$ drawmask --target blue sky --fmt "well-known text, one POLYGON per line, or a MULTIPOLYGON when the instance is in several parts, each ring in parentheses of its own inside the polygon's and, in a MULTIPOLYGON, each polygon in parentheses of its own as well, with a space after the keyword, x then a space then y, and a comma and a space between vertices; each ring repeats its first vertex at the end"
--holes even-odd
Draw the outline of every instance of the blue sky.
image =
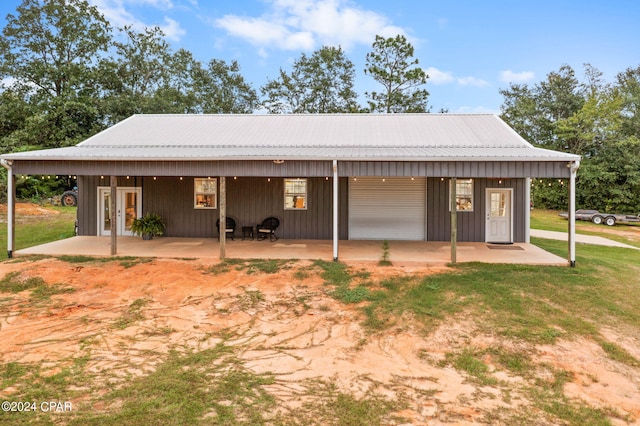
MULTIPOLYGON (((583 63, 589 63, 599 69, 609 81, 627 68, 640 66, 640 2, 635 0, 531 0, 527 1, 477 0, 445 1, 413 0, 90 0, 116 28, 130 24, 141 30, 146 25, 160 25, 174 48, 186 48, 204 63, 213 58, 238 61, 243 75, 257 90, 270 79, 276 78, 281 67, 287 71, 302 52, 309 54, 324 45, 341 45, 357 68, 356 89, 362 96, 365 91, 378 90, 375 82, 364 74, 365 56, 377 34, 385 36, 405 35, 415 47, 415 56, 430 76, 427 86, 433 111, 445 108, 452 112, 498 112, 502 101, 499 91, 511 82, 536 83, 564 64, 570 64, 582 78, 583 63)), ((21 0, 1 0, 0 11, 3 27, 7 13, 14 13, 21 0)))

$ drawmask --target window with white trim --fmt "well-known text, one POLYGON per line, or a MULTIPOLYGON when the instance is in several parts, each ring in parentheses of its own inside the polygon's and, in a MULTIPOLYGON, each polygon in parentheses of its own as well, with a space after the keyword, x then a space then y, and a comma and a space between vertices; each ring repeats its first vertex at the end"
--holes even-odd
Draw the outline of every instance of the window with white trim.
POLYGON ((284 178, 284 210, 307 210, 307 179, 294 179, 284 178))
MULTIPOLYGON (((457 211, 468 211, 470 212, 474 210, 473 199, 473 179, 456 179, 456 201, 457 211)), ((451 188, 451 180, 449 184, 451 190, 451 188)), ((448 200, 451 200, 450 196, 448 200)))
POLYGON ((217 178, 194 178, 194 209, 217 209, 217 178))

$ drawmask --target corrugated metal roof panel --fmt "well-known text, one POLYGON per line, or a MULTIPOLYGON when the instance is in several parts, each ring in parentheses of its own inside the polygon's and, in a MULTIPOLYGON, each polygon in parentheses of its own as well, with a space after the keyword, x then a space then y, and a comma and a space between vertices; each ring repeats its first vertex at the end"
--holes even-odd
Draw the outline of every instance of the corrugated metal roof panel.
POLYGON ((216 147, 176 146, 166 147, 147 146, 124 147, 110 146, 79 146, 73 147, 11 154, 3 157, 19 160, 40 159, 44 158, 62 160, 170 160, 174 159, 187 160, 307 160, 398 161, 450 161, 461 160, 472 161, 499 160, 522 161, 540 160, 551 161, 569 161, 580 157, 553 151, 530 147, 496 147, 491 149, 478 147, 314 147, 256 146, 244 147, 232 147, 226 146, 216 147))
POLYGON ((361 160, 413 161, 474 160, 481 161, 490 159, 566 161, 577 160, 579 156, 536 148, 522 138, 495 115, 415 114, 391 114, 387 115, 365 114, 306 114, 302 115, 135 115, 73 147, 2 155, 8 159, 123 160, 163 160, 180 159, 201 160, 238 159, 361 160))

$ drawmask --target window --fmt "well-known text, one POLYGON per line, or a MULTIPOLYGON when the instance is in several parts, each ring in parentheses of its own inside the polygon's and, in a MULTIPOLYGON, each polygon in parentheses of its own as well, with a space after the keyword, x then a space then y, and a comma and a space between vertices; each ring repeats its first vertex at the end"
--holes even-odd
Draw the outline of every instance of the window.
POLYGON ((307 210, 307 179, 284 179, 284 210, 307 210))
POLYGON ((217 209, 217 179, 213 178, 194 178, 194 209, 217 209))
POLYGON ((457 211, 473 211, 473 179, 456 179, 456 199, 457 211))

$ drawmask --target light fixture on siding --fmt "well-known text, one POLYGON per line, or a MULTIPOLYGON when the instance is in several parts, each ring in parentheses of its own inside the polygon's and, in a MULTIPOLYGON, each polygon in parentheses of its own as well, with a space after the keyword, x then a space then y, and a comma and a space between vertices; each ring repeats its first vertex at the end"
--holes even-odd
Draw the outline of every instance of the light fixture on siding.
POLYGON ((356 181, 357 181, 357 177, 354 177, 353 180, 356 181))
POLYGON ((382 178, 382 182, 385 182, 387 180, 384 178, 382 178))
POLYGON ((273 163, 276 164, 282 164, 286 161, 282 160, 273 160, 273 163))
POLYGON ((271 182, 271 178, 268 178, 267 181, 270 182, 271 182))
POLYGON ((158 179, 157 178, 155 175, 153 178, 154 181, 158 179))
POLYGON ((179 179, 180 179, 181 182, 183 179, 182 175, 179 179))

